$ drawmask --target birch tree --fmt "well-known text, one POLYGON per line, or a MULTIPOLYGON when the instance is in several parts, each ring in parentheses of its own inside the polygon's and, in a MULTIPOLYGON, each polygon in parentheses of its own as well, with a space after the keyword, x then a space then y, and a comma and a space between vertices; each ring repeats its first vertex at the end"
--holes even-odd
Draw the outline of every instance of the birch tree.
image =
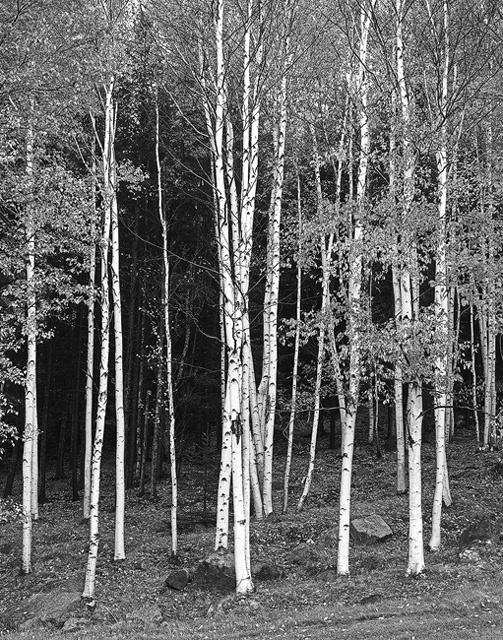
MULTIPOLYGON (((36 467, 34 460, 37 455, 37 441, 36 432, 37 426, 36 409, 36 357, 37 343, 35 265, 35 213, 31 204, 27 208, 25 214, 27 307, 26 312, 27 358, 25 390, 25 417, 23 457, 23 538, 22 571, 25 575, 32 572, 32 526, 34 503, 33 485, 36 485, 34 474, 36 467)), ((33 189, 34 157, 34 143, 33 124, 29 123, 26 140, 26 176, 29 189, 33 189)))
POLYGON ((156 86, 155 105, 156 115, 155 148, 157 175, 158 207, 158 212, 162 230, 163 262, 164 271, 163 278, 164 333, 166 345, 166 383, 168 398, 168 431, 171 485, 171 552, 173 556, 177 555, 178 546, 177 539, 177 512, 178 494, 176 464, 175 433, 175 413, 173 392, 174 388, 172 366, 172 345, 170 323, 170 308, 169 304, 170 288, 170 271, 168 247, 168 228, 163 201, 162 178, 162 169, 160 153, 159 106, 159 94, 156 86))
MULTIPOLYGON (((437 101, 439 108, 440 143, 436 156, 437 163, 438 205, 438 241, 436 249, 435 272, 435 299, 434 304, 438 347, 439 351, 435 363, 435 415, 436 437, 436 477, 432 516, 432 529, 429 544, 430 550, 438 550, 441 540, 441 520, 442 506, 447 469, 445 445, 447 404, 448 398, 449 350, 447 346, 449 342, 449 305, 447 259, 447 199, 448 177, 448 134, 447 129, 448 121, 449 77, 450 62, 449 9, 447 0, 442 3, 443 14, 442 35, 443 33, 441 87, 437 101)), ((430 6, 427 1, 429 16, 436 33, 436 28, 430 6)))
POLYGON ((291 402, 288 427, 286 460, 285 464, 283 496, 283 514, 287 512, 288 505, 290 473, 291 467, 293 448, 294 428, 297 405, 297 396, 298 374, 300 344, 301 332, 301 308, 302 286, 302 265, 301 260, 302 224, 301 182, 299 173, 297 171, 297 222, 298 226, 297 269, 296 306, 294 345, 292 375, 291 402))
POLYGON ((111 140, 115 134, 115 109, 113 101, 114 79, 112 78, 105 91, 105 133, 102 149, 104 193, 104 200, 102 230, 100 245, 100 299, 101 309, 99 383, 97 402, 95 431, 91 467, 90 522, 89 545, 84 587, 82 596, 90 610, 95 608, 95 587, 99 540, 99 509, 101 464, 106 414, 108 399, 108 373, 110 342, 110 309, 109 260, 112 208, 111 203, 113 196, 111 191, 114 187, 114 169, 111 165, 111 140))
MULTIPOLYGON (((242 456, 250 449, 250 411, 248 394, 244 389, 243 381, 249 374, 249 362, 243 362, 243 353, 250 353, 248 326, 248 295, 253 223, 258 165, 258 133, 260 113, 260 89, 257 78, 251 74, 258 60, 252 58, 252 37, 256 37, 261 15, 253 0, 247 0, 243 25, 243 62, 241 115, 242 137, 241 168, 241 193, 237 192, 237 181, 234 172, 234 127, 230 117, 228 82, 229 71, 225 43, 228 16, 225 0, 219 0, 213 7, 212 13, 215 66, 212 76, 213 84, 211 88, 207 80, 208 68, 204 49, 201 45, 203 99, 206 120, 212 155, 214 200, 217 206, 217 223, 221 281, 223 296, 226 355, 226 386, 222 420, 223 441, 221 466, 228 465, 226 454, 230 448, 233 510, 234 514, 234 550, 237 594, 246 594, 253 590, 250 566, 249 549, 249 455, 242 456)), ((219 510, 226 509, 226 504, 220 504, 219 510)), ((227 491, 218 491, 225 497, 227 491)))
POLYGON ((277 121, 273 130, 274 152, 273 184, 269 212, 269 224, 267 250, 266 283, 264 301, 264 335, 262 377, 260 386, 259 403, 264 420, 264 476, 263 490, 264 510, 266 516, 273 511, 272 496, 272 482, 273 452, 277 389, 278 333, 278 305, 281 261, 280 256, 280 233, 285 165, 285 153, 287 126, 288 86, 288 70, 291 64, 291 55, 290 32, 292 23, 295 18, 295 0, 284 0, 282 11, 282 29, 281 33, 283 65, 276 103, 277 113, 277 121))
POLYGON ((361 353, 361 331, 360 327, 362 275, 364 220, 368 167, 370 148, 370 132, 368 106, 368 95, 369 89, 367 69, 368 59, 368 41, 373 10, 377 0, 371 0, 362 4, 360 16, 360 28, 358 50, 358 69, 355 84, 355 95, 357 102, 358 126, 360 137, 360 149, 357 179, 356 201, 354 209, 350 241, 348 288, 347 335, 349 344, 348 385, 345 410, 341 416, 342 430, 342 438, 341 455, 342 459, 339 507, 339 530, 337 560, 337 571, 339 575, 347 575, 349 571, 349 546, 351 479, 360 379, 361 353))
POLYGON ((399 321, 401 346, 406 362, 410 367, 406 413, 406 420, 408 439, 409 514, 409 552, 407 574, 419 575, 424 569, 421 471, 422 414, 422 386, 418 373, 413 368, 418 364, 414 359, 414 353, 417 349, 414 336, 414 328, 419 318, 419 295, 417 273, 417 252, 412 223, 414 194, 415 190, 415 160, 411 137, 411 114, 410 91, 405 75, 403 30, 404 10, 402 0, 397 0, 396 7, 397 20, 396 41, 396 65, 402 127, 402 147, 403 185, 401 218, 403 243, 408 247, 409 257, 407 257, 403 245, 400 249, 401 261, 399 265, 398 285, 399 301, 397 306, 401 313, 399 321))

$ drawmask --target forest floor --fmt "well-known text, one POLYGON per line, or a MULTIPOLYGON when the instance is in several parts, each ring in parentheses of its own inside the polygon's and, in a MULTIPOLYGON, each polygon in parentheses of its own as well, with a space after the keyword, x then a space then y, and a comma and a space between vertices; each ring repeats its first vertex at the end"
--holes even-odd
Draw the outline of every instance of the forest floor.
MULTIPOLYGON (((160 483, 158 501, 138 496, 137 490, 128 491, 126 532, 127 560, 113 563, 113 470, 106 464, 103 476, 101 538, 97 577, 97 610, 84 626, 77 625, 72 638, 107 639, 171 638, 175 640, 247 639, 263 640, 285 638, 308 640, 321 638, 386 640, 390 638, 503 639, 503 541, 490 547, 479 562, 460 561, 457 543, 462 530, 481 517, 490 518, 500 533, 503 519, 503 479, 493 472, 499 453, 477 454, 473 433, 460 431, 448 450, 453 505, 444 511, 441 549, 433 554, 425 550, 426 572, 416 580, 405 576, 408 550, 408 499, 395 492, 396 453, 386 451, 377 459, 374 448, 363 444, 355 449, 352 503, 352 518, 374 513, 383 516, 395 534, 385 543, 370 545, 351 543, 349 578, 335 576, 338 487, 340 460, 334 451, 326 450, 326 440, 320 442, 311 494, 302 512, 295 510, 308 462, 307 442, 295 448, 289 513, 251 523, 252 569, 267 561, 283 569, 283 578, 266 581, 255 580, 256 592, 243 601, 188 584, 183 591, 168 590, 163 584, 172 569, 184 567, 190 571, 212 551, 214 540, 214 505, 218 455, 185 460, 180 480, 180 520, 179 557, 176 563, 170 558, 169 510, 169 482, 160 483), (310 553, 295 553, 300 547, 310 553)), ((0 633, 11 640, 56 638, 68 635, 56 629, 21 625, 28 615, 34 594, 82 592, 89 526, 82 521, 80 504, 72 501, 68 481, 49 481, 47 490, 49 502, 41 506, 39 520, 34 527, 34 573, 20 577, 21 525, 19 514, 20 486, 16 486, 13 500, 0 500, 0 633)), ((423 443, 425 545, 429 535, 435 461, 434 444, 423 443)), ((277 446, 275 490, 276 510, 281 513, 281 470, 284 463, 284 446, 277 446)))

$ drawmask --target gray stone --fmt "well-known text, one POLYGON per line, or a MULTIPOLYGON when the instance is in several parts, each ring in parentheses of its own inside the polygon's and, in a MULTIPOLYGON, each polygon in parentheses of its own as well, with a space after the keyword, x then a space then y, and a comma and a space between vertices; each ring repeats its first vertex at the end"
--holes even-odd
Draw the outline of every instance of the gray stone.
POLYGON ((323 582, 329 583, 336 582, 338 578, 337 573, 335 569, 330 569, 330 568, 322 571, 316 575, 316 579, 323 582))
POLYGON ((165 581, 165 586, 175 590, 179 590, 180 591, 184 589, 189 579, 189 572, 185 569, 179 569, 174 571, 169 574, 165 581))
POLYGON ((316 563, 319 559, 319 554, 313 544, 306 543, 302 543, 294 548, 287 556, 287 561, 292 564, 304 565, 309 566, 316 563))
POLYGON ((140 620, 147 624, 159 624, 163 621, 163 617, 161 609, 154 604, 143 606, 127 615, 127 619, 135 619, 140 620))
POLYGON ((353 540, 366 544, 374 544, 378 542, 383 542, 390 538, 393 534, 392 530, 382 517, 376 514, 372 514, 351 521, 350 535, 353 540))
POLYGON ((284 571, 276 565, 271 563, 262 563, 259 567, 255 573, 255 577, 259 579, 264 581, 281 579, 284 575, 284 571))
POLYGON ((493 548, 496 544, 498 536, 495 528, 492 522, 489 518, 482 518, 473 523, 462 532, 458 542, 458 554, 461 559, 472 561, 479 561, 481 558, 481 554, 493 548))
POLYGON ((317 542, 323 546, 330 547, 337 547, 338 543, 339 534, 338 527, 332 527, 327 529, 321 533, 317 540, 317 542))
POLYGON ((72 592, 50 592, 36 594, 29 598, 23 607, 25 620, 21 625, 23 629, 30 628, 30 625, 35 626, 40 622, 44 624, 49 624, 58 627, 62 627, 66 621, 75 616, 75 613, 82 611, 83 607, 80 593, 72 592))
POLYGON ((227 592, 235 589, 235 578, 234 557, 232 553, 218 551, 211 554, 204 560, 200 562, 197 566, 193 576, 193 584, 201 588, 206 588, 222 592, 227 592))
POLYGON ((89 625, 90 621, 88 618, 81 618, 71 617, 65 622, 62 628, 62 632, 75 632, 81 629, 85 626, 89 625))
POLYGON ((375 593, 368 596, 361 598, 359 601, 360 604, 372 604, 380 601, 384 598, 383 597, 380 593, 375 593))
POLYGON ((493 474, 500 478, 503 477, 503 459, 500 459, 493 468, 493 474))

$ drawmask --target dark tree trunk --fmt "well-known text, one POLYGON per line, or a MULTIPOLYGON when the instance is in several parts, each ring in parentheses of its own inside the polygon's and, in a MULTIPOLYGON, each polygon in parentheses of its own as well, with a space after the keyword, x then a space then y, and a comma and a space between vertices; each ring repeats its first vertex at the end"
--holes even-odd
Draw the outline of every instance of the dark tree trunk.
POLYGON ((332 408, 330 412, 330 426, 329 449, 334 451, 337 447, 336 438, 337 425, 336 418, 336 409, 332 408))
POLYGON ((39 438, 40 447, 39 456, 39 483, 38 485, 39 495, 38 499, 40 504, 46 503, 46 472, 47 464, 46 460, 47 444, 48 412, 50 391, 51 387, 52 377, 53 349, 53 341, 49 341, 46 376, 46 383, 44 393, 44 401, 41 419, 41 428, 39 438))
POLYGON ((140 479, 139 488, 139 494, 142 496, 145 492, 146 476, 147 456, 150 434, 150 418, 149 414, 150 410, 150 401, 151 395, 148 391, 146 395, 142 436, 140 444, 141 448, 140 466, 139 475, 140 479))
POLYGON ((23 444, 23 439, 19 435, 19 425, 17 430, 18 436, 15 442, 14 448, 12 454, 11 463, 8 474, 6 479, 6 483, 4 488, 3 497, 6 498, 12 496, 14 483, 16 472, 20 462, 22 456, 23 444))

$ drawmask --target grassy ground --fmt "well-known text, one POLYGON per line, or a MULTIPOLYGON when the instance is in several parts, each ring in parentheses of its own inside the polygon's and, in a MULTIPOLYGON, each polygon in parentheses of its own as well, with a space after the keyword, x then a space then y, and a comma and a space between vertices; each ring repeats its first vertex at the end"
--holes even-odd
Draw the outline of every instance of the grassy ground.
MULTIPOLYGON (((244 602, 188 585, 182 593, 164 589, 164 580, 174 566, 183 566, 190 570, 212 550, 214 514, 203 506, 213 506, 216 464, 194 460, 185 465, 181 479, 180 552, 177 564, 169 556, 169 486, 161 483, 159 501, 153 502, 130 491, 127 502, 127 560, 119 564, 113 562, 113 473, 106 467, 103 482, 101 545, 97 581, 98 609, 92 623, 72 634, 73 638, 173 638, 198 640, 232 638, 266 640, 270 638, 318 639, 325 638, 386 640, 390 638, 494 639, 503 637, 503 598, 502 549, 498 544, 477 563, 459 562, 456 543, 463 529, 479 517, 490 517, 501 530, 503 481, 491 472, 499 454, 476 455, 473 435, 461 433, 448 449, 453 505, 443 516, 443 547, 434 554, 426 552, 427 571, 418 580, 405 577, 407 561, 407 497, 395 495, 395 453, 387 452, 378 460, 372 449, 361 445, 355 453, 352 517, 380 513, 395 531, 389 542, 373 546, 351 545, 351 577, 342 579, 334 574, 339 462, 334 452, 320 448, 311 495, 302 513, 295 508, 307 467, 307 449, 296 453, 292 479, 291 508, 289 514, 251 523, 252 563, 255 570, 262 562, 273 562, 284 570, 284 577, 274 581, 256 581, 256 592, 244 602), (310 551, 300 557, 291 550, 302 544, 310 551)), ((49 503, 41 507, 41 518, 34 528, 34 573, 19 577, 21 533, 20 520, 4 515, 10 506, 4 502, 0 518, 0 632, 12 640, 24 638, 50 639, 64 634, 51 628, 16 631, 31 594, 82 590, 88 529, 82 521, 80 505, 72 502, 68 484, 51 482, 48 488, 49 503)), ((426 443, 423 448, 425 544, 428 540, 434 471, 434 447, 426 443)), ((278 514, 282 497, 278 473, 275 495, 278 514)), ((284 463, 278 447, 277 469, 284 463)))

